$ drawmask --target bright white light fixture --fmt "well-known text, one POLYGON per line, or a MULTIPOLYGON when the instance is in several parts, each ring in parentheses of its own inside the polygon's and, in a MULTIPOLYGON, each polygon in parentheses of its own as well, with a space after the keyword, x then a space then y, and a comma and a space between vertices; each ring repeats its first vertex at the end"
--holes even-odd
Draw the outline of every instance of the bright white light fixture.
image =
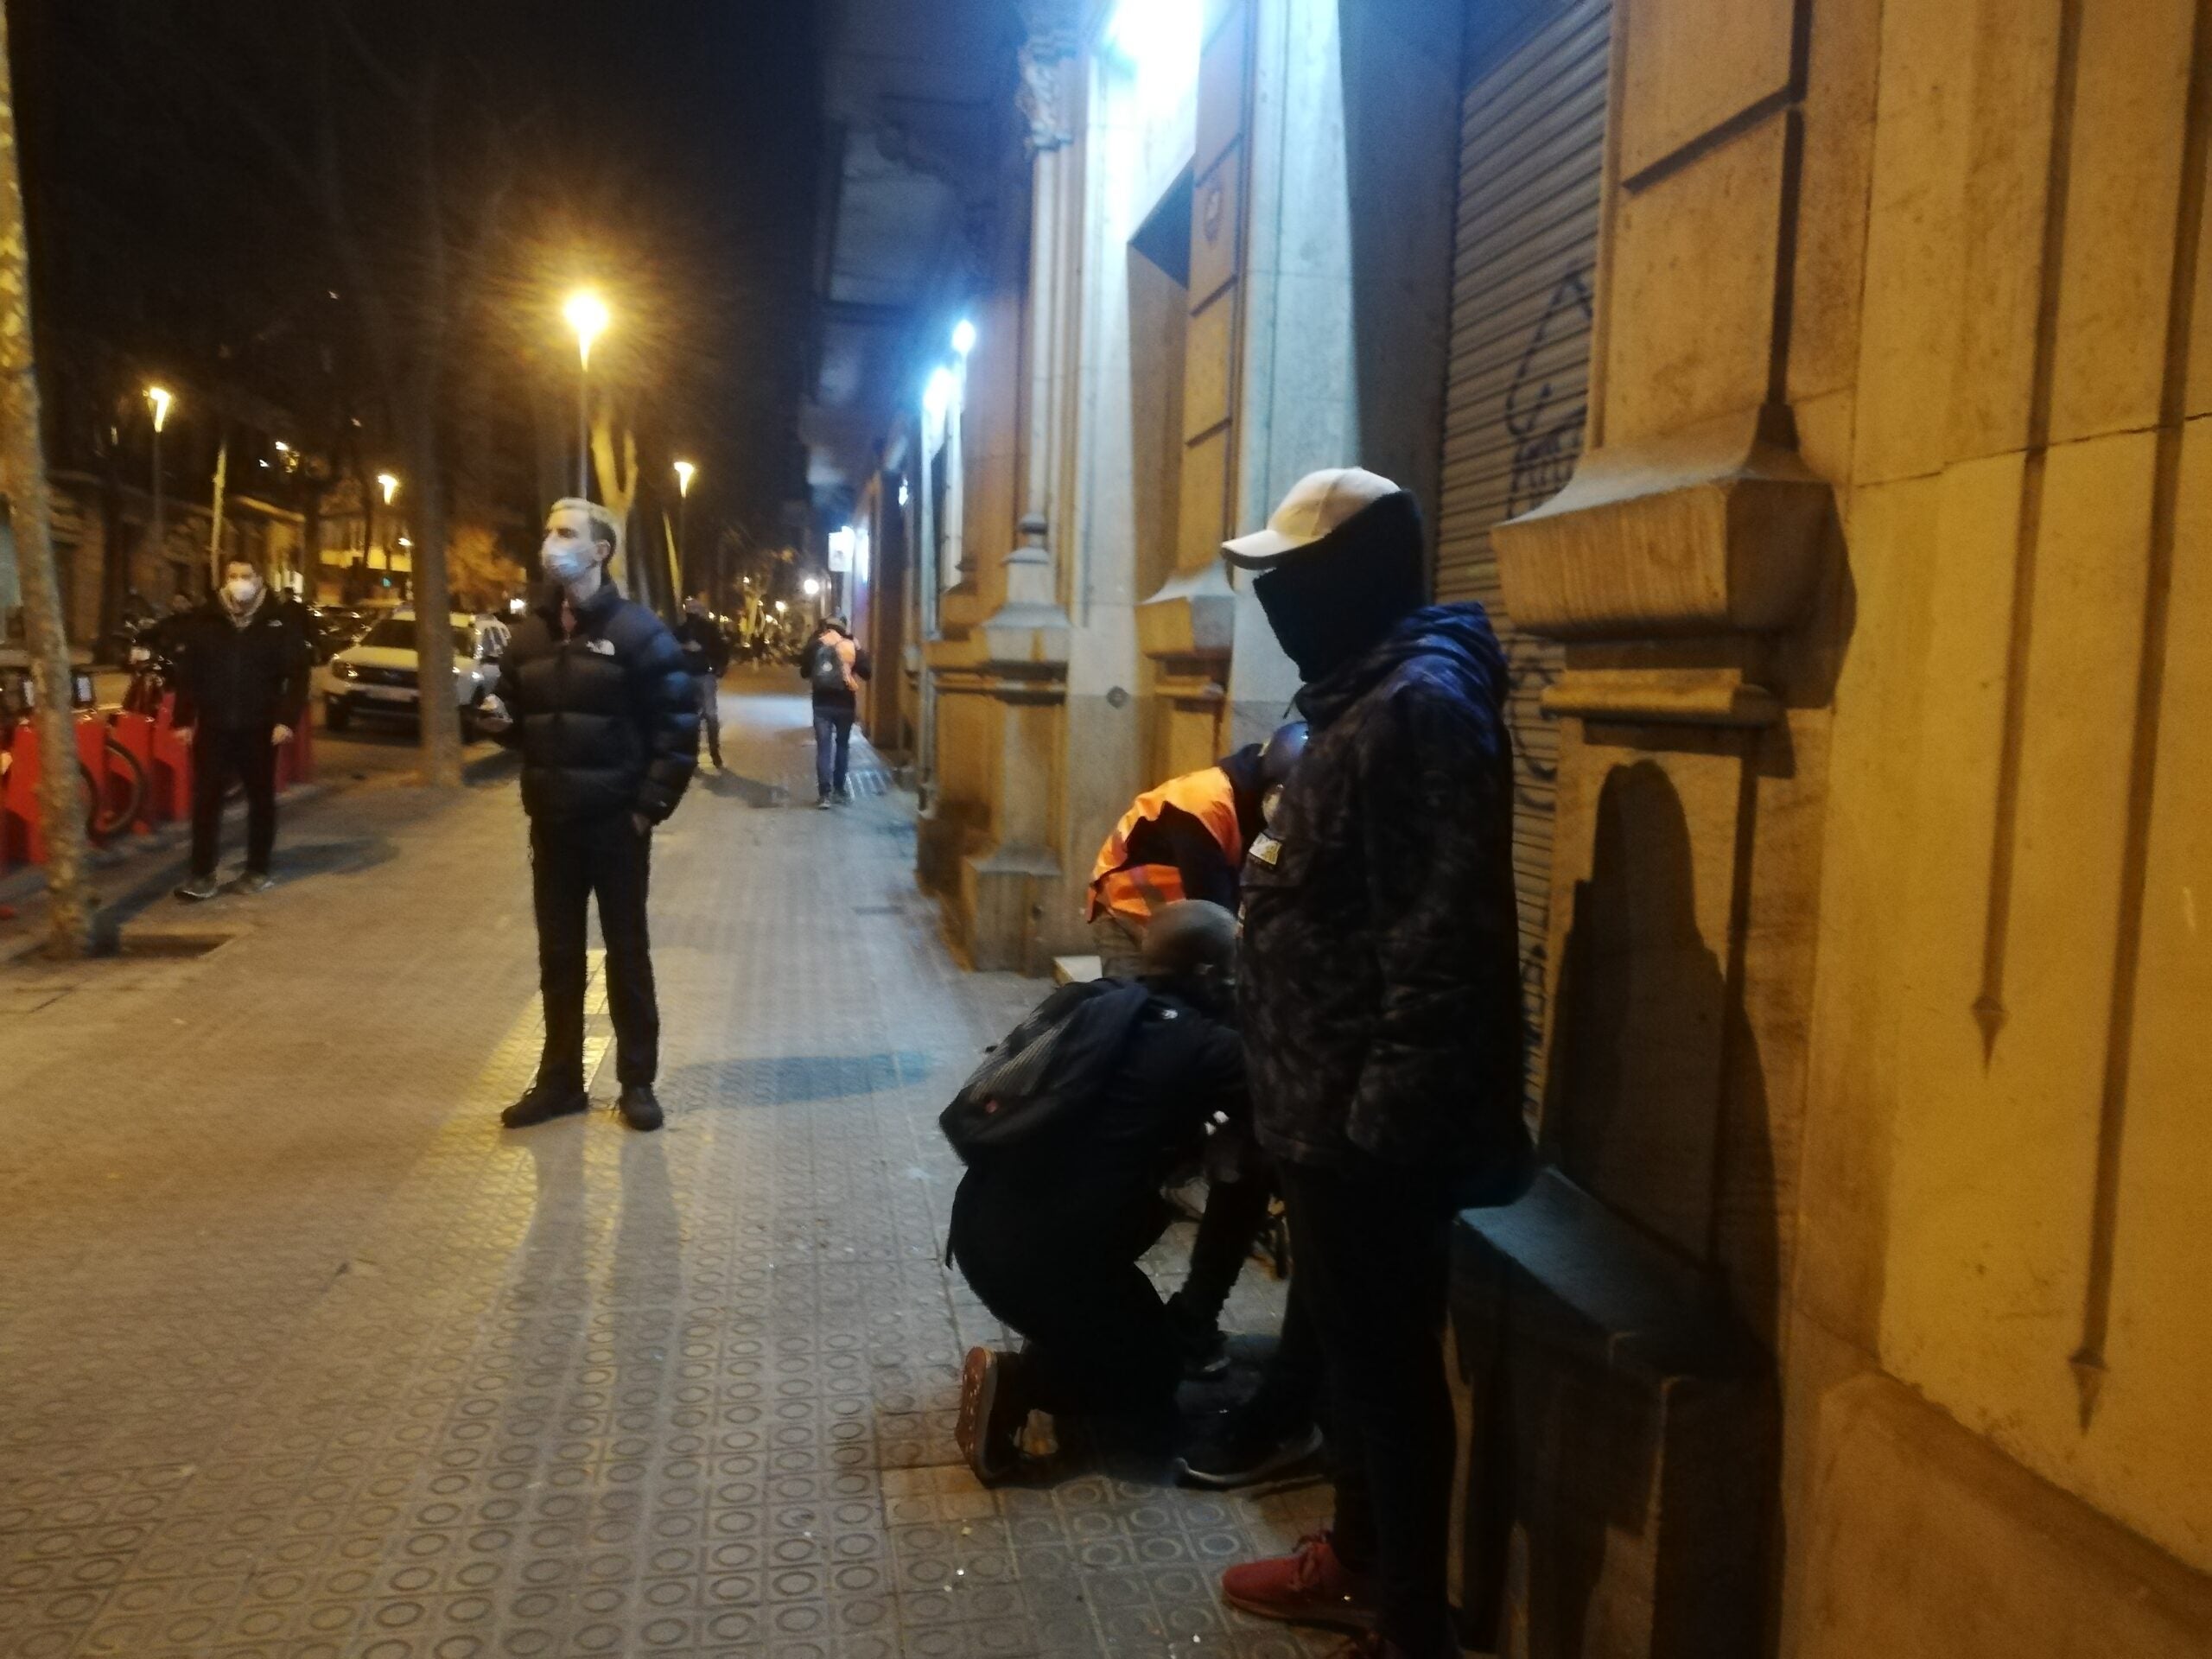
POLYGON ((383 501, 387 505, 391 504, 400 486, 400 481, 397 476, 388 472, 378 474, 375 479, 381 490, 383 501))
POLYGON ((588 370, 592 343, 608 325, 609 314, 606 304, 595 292, 587 289, 573 294, 563 308, 563 316, 578 337, 582 365, 588 370))
POLYGON ((167 415, 174 400, 171 392, 158 385, 149 385, 145 391, 145 396, 152 410, 154 431, 158 434, 164 429, 167 415))
POLYGON ((690 461, 677 460, 673 464, 673 468, 679 480, 679 496, 688 496, 689 486, 697 468, 690 461))
POLYGON ((786 601, 779 599, 775 603, 775 610, 780 615, 785 613, 788 608, 786 601))
POLYGON ((802 587, 803 592, 810 598, 817 597, 821 593, 822 582, 816 577, 809 576, 803 581, 802 587))
POLYGON ((1148 95, 1165 102, 1177 96, 1196 79, 1200 45, 1200 8, 1186 0, 1119 0, 1104 34, 1105 44, 1132 72, 1148 95))
POLYGON ((932 373, 925 389, 924 403, 926 411, 934 417, 942 417, 950 407, 954 389, 954 378, 950 370, 940 365, 932 373))
POLYGON ((951 334, 952 350, 964 358, 972 351, 976 342, 977 332, 972 321, 963 318, 956 323, 951 334))
POLYGON ((909 504, 911 498, 911 490, 909 483, 903 477, 899 484, 898 504, 903 508, 909 504))

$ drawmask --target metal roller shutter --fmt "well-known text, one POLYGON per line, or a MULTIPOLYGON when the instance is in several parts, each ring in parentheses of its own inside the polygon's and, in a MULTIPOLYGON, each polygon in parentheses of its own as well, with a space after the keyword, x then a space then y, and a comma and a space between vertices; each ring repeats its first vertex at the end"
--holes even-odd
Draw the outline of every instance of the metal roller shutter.
MULTIPOLYGON (((1438 598, 1480 601, 1490 611, 1514 673, 1510 720, 1515 745, 1516 794, 1514 849, 1524 986, 1534 1031, 1543 1031, 1557 732, 1539 702, 1560 666, 1557 646, 1516 632, 1504 610, 1489 529, 1548 499, 1566 482, 1580 454, 1585 423, 1607 83, 1610 0, 1570 0, 1491 58, 1465 94, 1437 567, 1438 598)), ((1531 1047, 1529 1080, 1532 1102, 1541 1055, 1531 1047)))

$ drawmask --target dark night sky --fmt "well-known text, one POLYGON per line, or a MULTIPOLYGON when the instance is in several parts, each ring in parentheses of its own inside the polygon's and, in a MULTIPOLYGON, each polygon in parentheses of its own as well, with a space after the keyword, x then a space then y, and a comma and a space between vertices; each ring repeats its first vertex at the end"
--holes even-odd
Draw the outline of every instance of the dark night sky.
MULTIPOLYGON (((518 134, 505 230, 486 251, 487 324, 464 331, 467 372, 512 417, 558 392, 572 354, 556 312, 559 290, 578 276, 601 283, 617 314, 600 362, 635 385, 645 427, 703 468, 694 514, 738 520, 772 537, 778 498, 798 489, 793 431, 805 373, 818 153, 818 24, 808 0, 356 0, 352 9, 375 51, 409 84, 434 59, 440 67, 440 168, 468 230, 467 200, 486 174, 486 124, 518 134)), ((169 361, 182 376, 219 360, 222 374, 296 409, 362 360, 357 328, 321 298, 342 281, 314 215, 266 152, 269 133, 308 134, 326 99, 334 100, 368 242, 403 271, 420 223, 397 93, 355 61, 327 60, 301 0, 12 0, 44 327, 97 337, 142 367, 169 361)))

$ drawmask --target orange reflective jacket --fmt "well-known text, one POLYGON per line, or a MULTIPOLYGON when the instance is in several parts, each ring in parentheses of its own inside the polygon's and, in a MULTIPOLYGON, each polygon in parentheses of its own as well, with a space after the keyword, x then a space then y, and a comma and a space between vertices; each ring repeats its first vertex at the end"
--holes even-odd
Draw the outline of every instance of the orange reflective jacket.
POLYGON ((1177 777, 1138 798, 1099 850, 1090 884, 1087 920, 1111 913, 1141 927, 1160 906, 1187 898, 1185 874, 1173 864, 1131 862, 1129 842, 1142 825, 1155 821, 1171 806, 1197 820, 1221 850, 1231 872, 1241 867, 1243 856, 1243 841, 1231 780, 1219 765, 1177 777))

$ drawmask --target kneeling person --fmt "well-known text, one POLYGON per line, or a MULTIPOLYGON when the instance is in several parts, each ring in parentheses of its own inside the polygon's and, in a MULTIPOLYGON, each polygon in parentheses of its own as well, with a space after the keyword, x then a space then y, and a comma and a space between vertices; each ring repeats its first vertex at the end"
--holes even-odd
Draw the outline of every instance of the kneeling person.
POLYGON ((1016 1439, 1030 1409, 1115 1418, 1162 1428, 1172 1424, 1184 1356, 1177 1326, 1139 1262, 1162 1234, 1171 1214, 1160 1193, 1165 1177, 1201 1149, 1211 1125, 1247 1115, 1241 1042, 1229 1018, 1235 920, 1218 906, 1190 900, 1160 909, 1147 930, 1140 983, 1146 995, 1087 1108, 1017 1142, 976 1152, 953 1200, 951 1255, 976 1294, 999 1319, 1027 1339, 1019 1354, 972 1349, 964 1364, 957 1440, 976 1476, 988 1483, 1011 1472, 1020 1459, 1016 1439))

